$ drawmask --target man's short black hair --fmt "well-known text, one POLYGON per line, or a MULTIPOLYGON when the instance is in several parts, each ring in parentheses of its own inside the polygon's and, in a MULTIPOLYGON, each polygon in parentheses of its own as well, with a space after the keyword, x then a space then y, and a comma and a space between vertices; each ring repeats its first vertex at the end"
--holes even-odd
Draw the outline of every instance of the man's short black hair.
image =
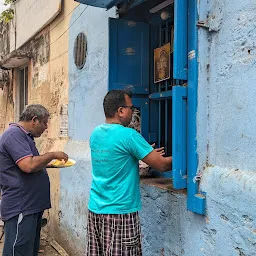
POLYGON ((120 106, 124 106, 126 105, 125 96, 126 94, 129 98, 130 97, 132 96, 131 91, 127 90, 112 90, 108 92, 104 98, 103 105, 106 118, 110 118, 113 117, 120 106))

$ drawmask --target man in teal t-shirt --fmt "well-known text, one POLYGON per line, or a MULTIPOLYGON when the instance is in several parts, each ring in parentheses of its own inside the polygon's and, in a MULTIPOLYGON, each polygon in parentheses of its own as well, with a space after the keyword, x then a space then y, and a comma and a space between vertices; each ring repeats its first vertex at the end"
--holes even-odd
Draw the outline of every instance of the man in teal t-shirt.
POLYGON ((90 141, 92 164, 92 184, 90 194, 87 234, 87 255, 94 256, 108 255, 115 256, 129 255, 133 256, 142 255, 140 223, 138 213, 141 207, 139 176, 139 168, 138 161, 141 160, 159 171, 166 171, 171 169, 172 157, 164 157, 156 150, 136 131, 127 127, 131 120, 134 107, 130 96, 128 92, 120 90, 112 90, 105 96, 103 105, 107 122, 95 128, 91 136, 90 141))

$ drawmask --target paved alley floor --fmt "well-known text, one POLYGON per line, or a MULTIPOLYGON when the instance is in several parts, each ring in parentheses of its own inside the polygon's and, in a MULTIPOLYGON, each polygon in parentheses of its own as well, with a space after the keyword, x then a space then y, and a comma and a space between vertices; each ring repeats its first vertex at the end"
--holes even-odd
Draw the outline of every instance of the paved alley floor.
MULTIPOLYGON (((48 243, 44 237, 41 240, 41 244, 40 249, 44 251, 40 253, 37 255, 42 256, 60 256, 60 254, 48 243)), ((4 244, 4 238, 3 238, 0 243, 0 255, 2 255, 3 246, 4 244)), ((0 228, 0 233, 1 231, 1 226, 0 228)))
MULTIPOLYGON (((44 233, 41 233, 40 250, 42 251, 37 255, 42 256, 60 256, 60 255, 50 244, 47 240, 47 239, 44 233)), ((4 237, 3 237, 0 242, 0 255, 2 255, 3 248, 4 244, 4 237)), ((2 233, 3 227, 3 223, 0 219, 0 236, 2 233)))

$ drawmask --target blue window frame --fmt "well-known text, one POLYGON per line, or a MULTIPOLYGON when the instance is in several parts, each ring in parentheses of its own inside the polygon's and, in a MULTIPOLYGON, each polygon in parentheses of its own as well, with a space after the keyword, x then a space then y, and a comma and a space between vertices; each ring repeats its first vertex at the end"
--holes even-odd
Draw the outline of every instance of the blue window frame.
MULTIPOLYGON (((110 19, 109 24, 109 89, 119 89, 130 88, 133 92, 133 104, 140 110, 141 118, 141 133, 149 143, 155 142, 160 146, 165 146, 166 153, 173 156, 173 168, 169 172, 156 174, 173 179, 173 187, 177 189, 187 188, 188 196, 188 209, 197 213, 204 214, 205 208, 205 196, 198 192, 198 185, 195 181, 197 166, 196 143, 196 128, 195 115, 196 117, 197 65, 196 60, 188 60, 188 51, 196 51, 197 40, 196 19, 196 0, 180 0, 175 2, 174 6, 169 6, 167 9, 171 14, 167 20, 163 21, 153 14, 151 21, 146 23, 149 19, 144 18, 140 19, 136 11, 122 17, 122 19, 110 19), (171 75, 170 79, 155 84, 153 79, 154 67, 152 63, 154 62, 153 50, 158 47, 173 40, 170 45, 174 45, 174 49, 171 55, 171 75), (174 38, 170 35, 174 26, 174 38)), ((142 6, 138 13, 148 15, 149 11, 143 12, 143 8, 147 8, 142 6)))

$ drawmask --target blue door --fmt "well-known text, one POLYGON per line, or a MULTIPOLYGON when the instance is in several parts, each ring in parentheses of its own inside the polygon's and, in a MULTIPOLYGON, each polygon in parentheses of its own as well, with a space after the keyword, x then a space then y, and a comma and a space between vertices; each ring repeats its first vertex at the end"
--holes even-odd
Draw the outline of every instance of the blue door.
POLYGON ((148 94, 149 86, 149 25, 145 23, 118 19, 110 19, 109 24, 109 89, 131 89, 134 94, 148 94))
POLYGON ((109 90, 116 89, 128 89, 132 91, 133 95, 133 104, 137 109, 140 114, 140 120, 143 124, 140 131, 146 140, 148 140, 149 134, 148 128, 149 118, 148 91, 149 93, 149 25, 145 23, 118 19, 114 19, 110 18, 109 23, 109 90))

